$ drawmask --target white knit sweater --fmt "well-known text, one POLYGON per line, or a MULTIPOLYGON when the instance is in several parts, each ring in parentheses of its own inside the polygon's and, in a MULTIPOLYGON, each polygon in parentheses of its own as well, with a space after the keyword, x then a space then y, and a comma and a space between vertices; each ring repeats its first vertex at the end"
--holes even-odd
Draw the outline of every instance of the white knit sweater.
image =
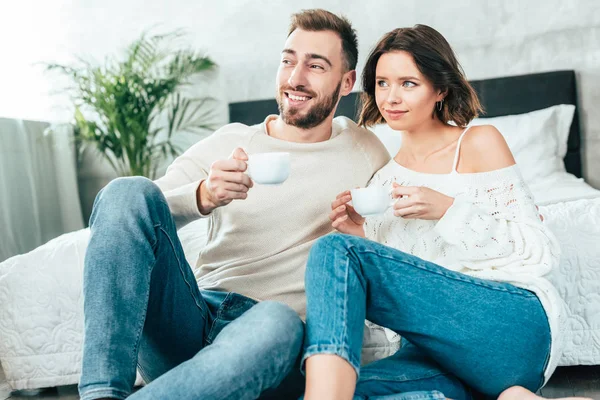
POLYGON ((440 220, 405 219, 393 216, 393 210, 389 209, 381 216, 366 218, 365 233, 368 238, 455 271, 479 278, 510 283, 533 292, 538 296, 548 316, 552 338, 551 355, 545 374, 546 383, 558 364, 562 351, 562 329, 566 315, 565 306, 556 289, 545 277, 552 268, 558 268, 560 249, 556 239, 539 218, 532 196, 516 165, 489 172, 477 173, 457 173, 455 167, 450 174, 433 174, 416 172, 400 165, 393 160, 376 173, 369 185, 391 187, 392 181, 404 186, 418 186, 427 187, 454 198, 454 203, 440 220))

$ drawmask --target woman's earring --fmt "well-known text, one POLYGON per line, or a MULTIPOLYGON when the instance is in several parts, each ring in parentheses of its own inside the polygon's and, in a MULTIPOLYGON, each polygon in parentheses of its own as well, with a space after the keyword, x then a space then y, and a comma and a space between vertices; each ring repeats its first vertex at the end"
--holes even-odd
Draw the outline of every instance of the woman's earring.
POLYGON ((437 103, 437 108, 440 112, 441 111, 443 106, 443 101, 444 101, 443 99, 437 103))

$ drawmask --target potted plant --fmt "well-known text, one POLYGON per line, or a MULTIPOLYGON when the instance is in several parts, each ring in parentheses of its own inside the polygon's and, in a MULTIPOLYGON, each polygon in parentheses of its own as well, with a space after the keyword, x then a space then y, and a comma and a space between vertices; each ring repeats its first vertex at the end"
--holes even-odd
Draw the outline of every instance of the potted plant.
POLYGON ((154 180, 161 162, 170 157, 176 156, 183 151, 173 141, 173 136, 179 132, 192 132, 202 135, 214 130, 214 104, 216 100, 210 96, 188 97, 182 94, 182 88, 190 83, 192 78, 215 69, 216 65, 210 58, 188 49, 172 50, 172 44, 182 36, 181 30, 165 34, 151 35, 144 34, 127 48, 124 59, 109 57, 102 66, 81 59, 76 66, 51 64, 46 67, 51 71, 58 71, 67 76, 72 84, 68 90, 75 106, 74 119, 74 137, 79 154, 88 147, 95 148, 119 176, 142 175, 154 180))

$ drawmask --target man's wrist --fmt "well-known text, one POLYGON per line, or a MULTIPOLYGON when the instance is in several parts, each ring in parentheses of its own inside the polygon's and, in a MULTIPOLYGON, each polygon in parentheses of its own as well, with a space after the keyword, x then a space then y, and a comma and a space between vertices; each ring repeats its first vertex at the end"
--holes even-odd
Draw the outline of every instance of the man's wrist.
POLYGON ((197 205, 199 212, 203 215, 207 215, 211 213, 217 207, 211 200, 208 194, 208 192, 205 186, 206 182, 205 180, 200 183, 198 187, 196 195, 197 205))

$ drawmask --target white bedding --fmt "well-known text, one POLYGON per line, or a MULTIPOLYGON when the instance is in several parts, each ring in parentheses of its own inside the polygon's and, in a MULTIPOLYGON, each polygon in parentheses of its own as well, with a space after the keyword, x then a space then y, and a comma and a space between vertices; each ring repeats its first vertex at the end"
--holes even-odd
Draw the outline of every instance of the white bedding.
POLYGON ((568 202, 583 199, 591 199, 600 197, 600 190, 594 189, 583 180, 583 178, 578 178, 571 174, 565 172, 561 173, 556 173, 539 180, 528 182, 530 188, 534 195, 535 201, 537 205, 546 205, 564 202, 568 202))
POLYGON ((566 347, 559 365, 600 365, 600 198, 578 200, 570 202, 558 203, 540 207, 548 225, 558 238, 562 249, 560 267, 552 271, 550 278, 567 304, 568 308, 568 323, 565 332, 566 347))
POLYGON ((552 271, 550 278, 567 304, 569 313, 565 336, 566 345, 560 365, 600 365, 600 191, 593 188, 581 179, 565 172, 552 174, 542 179, 529 184, 546 223, 557 237, 562 249, 560 267, 552 271))
MULTIPOLYGON (((81 353, 83 319, 81 290, 83 257, 89 232, 82 230, 63 235, 27 254, 14 257, 0 264, 0 358, 8 383, 15 389, 31 389, 71 384, 78 382, 81 353)), ((545 186, 532 187, 537 200, 547 205, 539 207, 550 229, 556 234, 562 246, 561 268, 554 270, 551 277, 569 306, 569 324, 566 331, 567 345, 560 365, 600 364, 600 245, 600 192, 573 178, 556 177, 545 186), (569 201, 574 195, 585 196, 585 199, 569 201), (557 186, 562 181, 565 186, 557 186)), ((188 261, 193 265, 205 239, 205 219, 189 225, 179 232, 188 261)))

